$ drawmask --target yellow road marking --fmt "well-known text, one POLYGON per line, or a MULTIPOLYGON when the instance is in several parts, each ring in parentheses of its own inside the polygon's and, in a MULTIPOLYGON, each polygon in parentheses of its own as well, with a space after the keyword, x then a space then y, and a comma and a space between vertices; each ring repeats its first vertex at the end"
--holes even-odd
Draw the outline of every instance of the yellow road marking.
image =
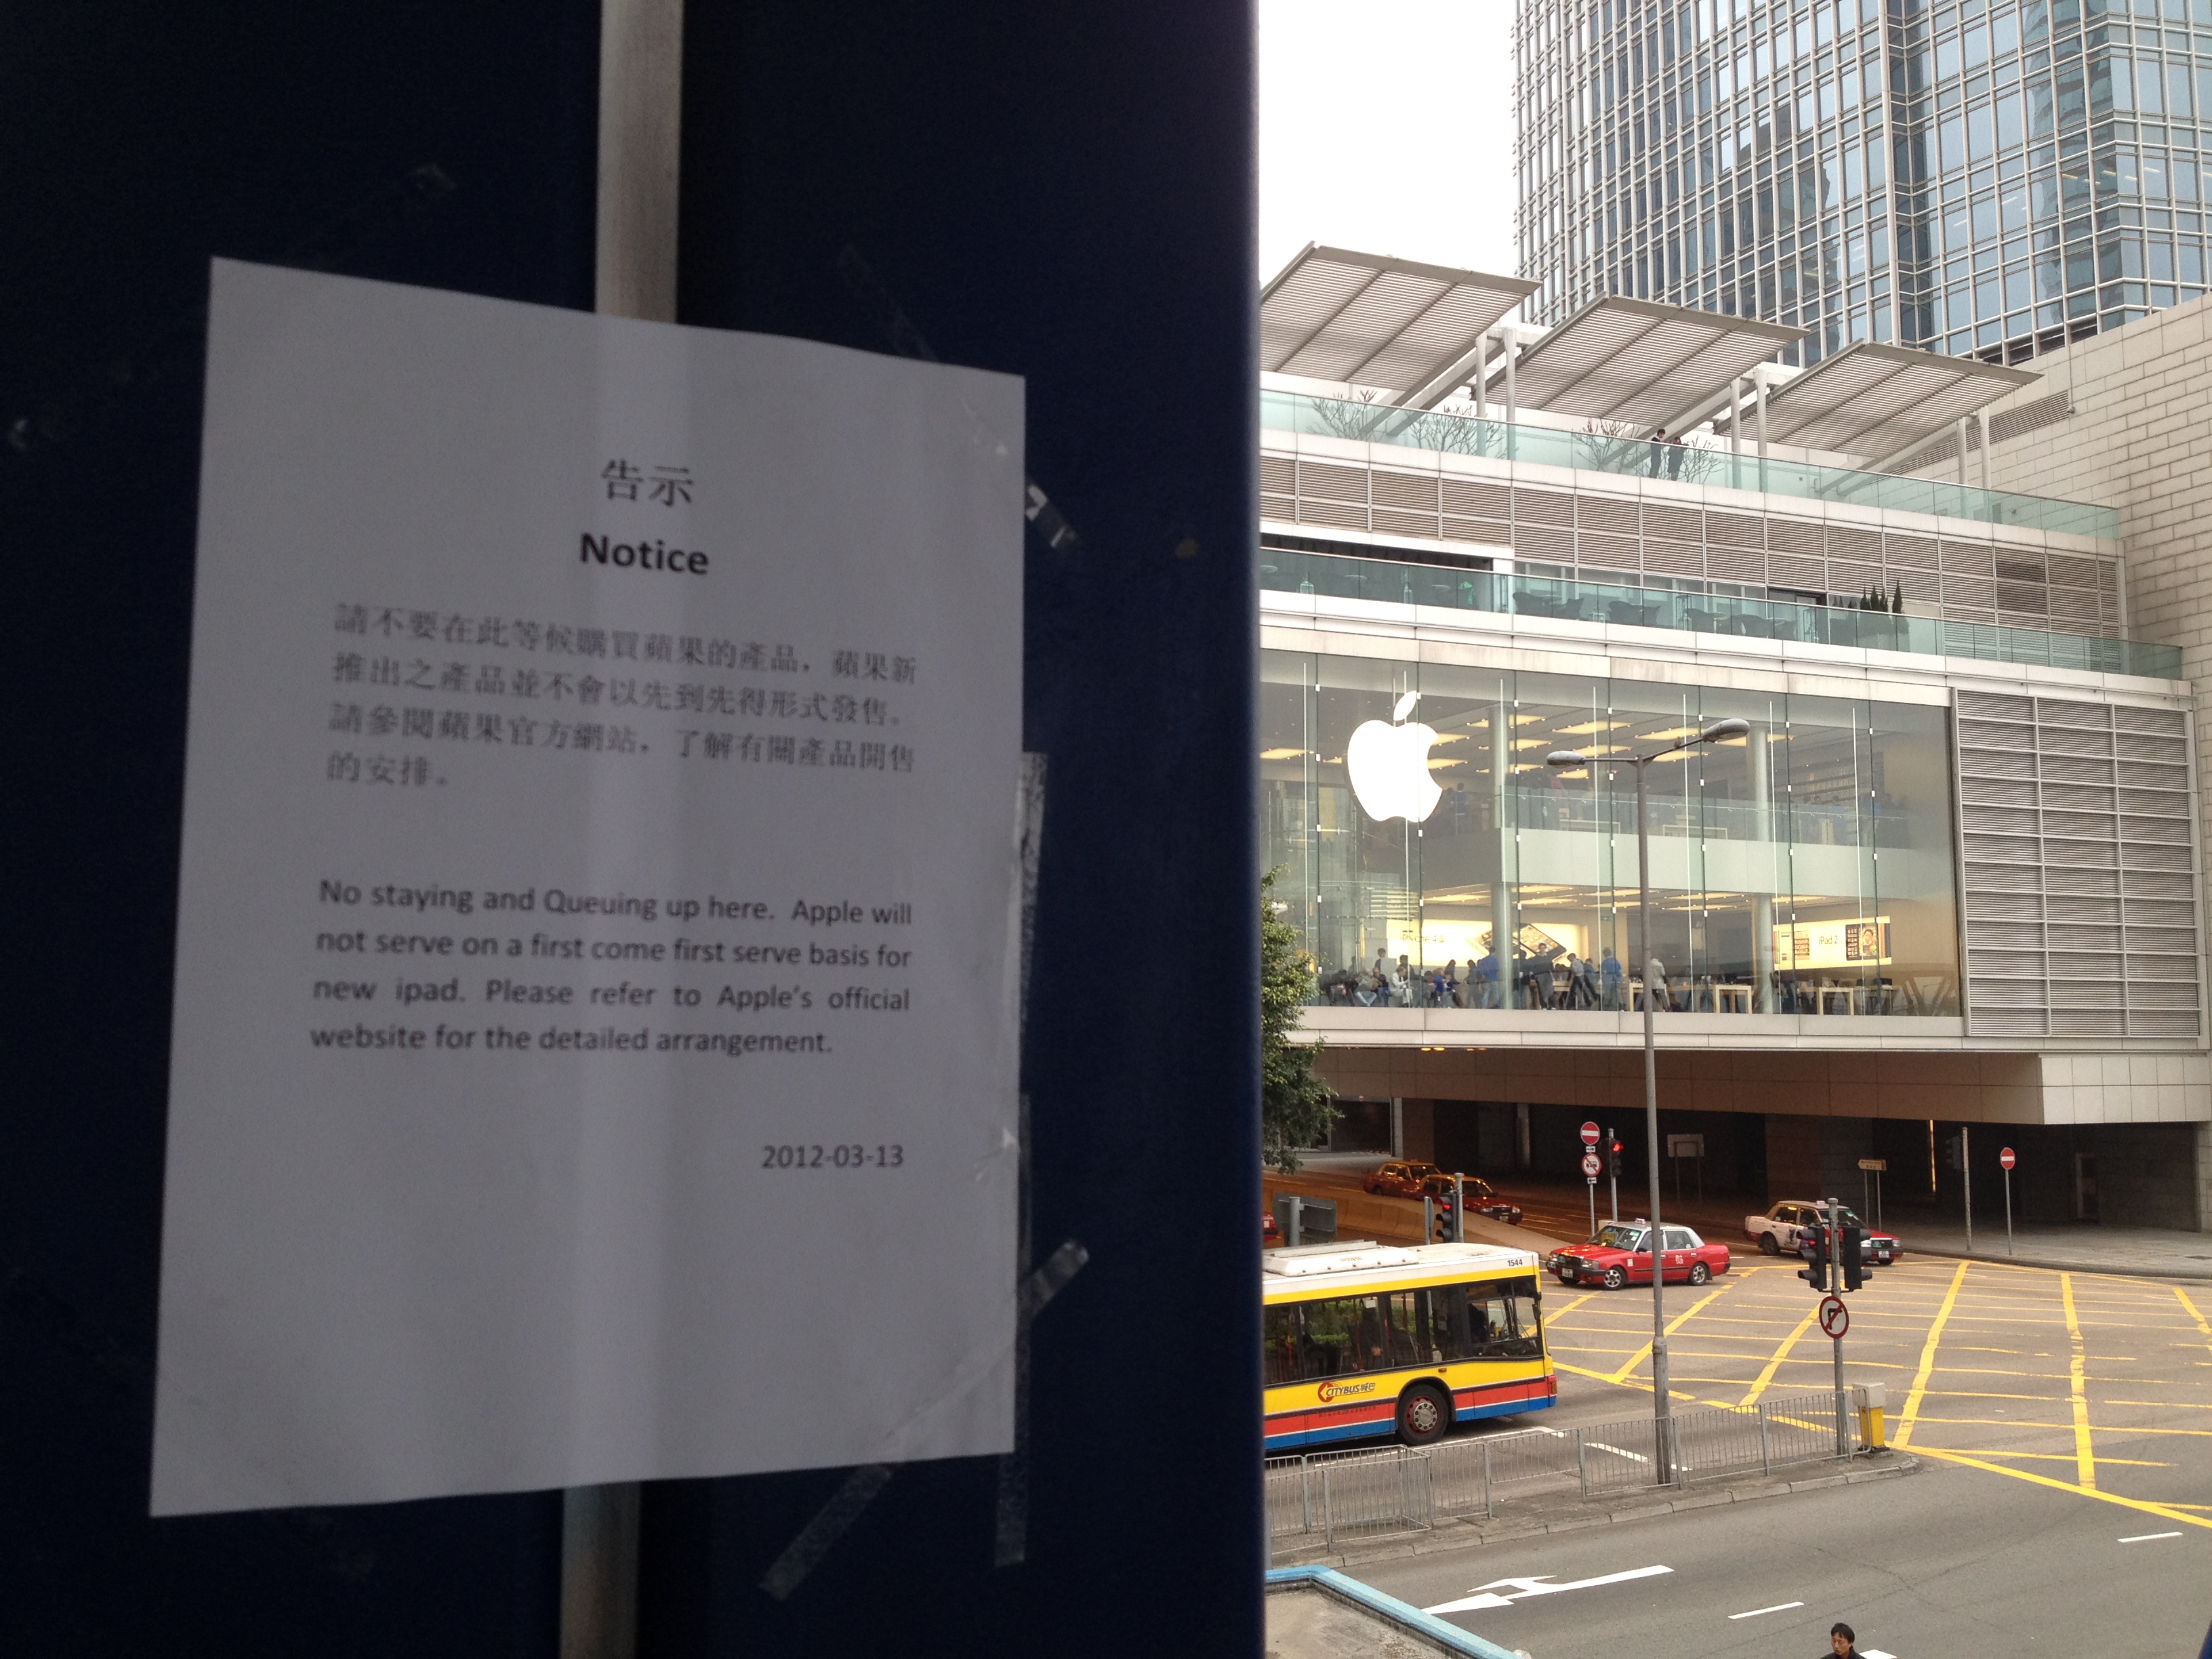
MULTIPOLYGON (((2072 1455, 2038 1454, 2018 1451, 1971 1448, 1948 1448, 1945 1449, 1966 1455, 2002 1457, 2070 1463, 2075 1461, 2072 1455)), ((2099 1460, 2100 1464, 2121 1464, 2131 1467, 2169 1468, 2173 1466, 2167 1462, 2103 1457, 2099 1460)))
MULTIPOLYGON (((1712 1291, 1662 1328, 1665 1334, 1671 1336, 1686 1322, 1723 1292, 1727 1287, 1722 1286, 1712 1291)), ((1650 1355, 1651 1343, 1646 1342, 1628 1362, 1607 1380, 1617 1383, 1623 1382, 1636 1366, 1650 1355)), ((1670 1379, 1669 1395, 1674 1395, 1670 1379)))
POLYGON ((2178 1401, 2152 1401, 2115 1399, 2100 1402, 2107 1405, 2134 1406, 2146 1406, 2163 1408, 2212 1410, 2212 1403, 2178 1401))
POLYGON ((1925 1391, 1929 1396, 1938 1398, 1968 1398, 2011 1400, 2044 1403, 2057 1403, 2057 1396, 1984 1391, 1930 1389, 1925 1391))
POLYGON ((2070 1340, 2069 1384, 2075 1440, 2079 1485, 2092 1489, 2096 1486, 2095 1463, 2086 1394, 2086 1354, 2074 1296, 2072 1275, 2063 1272, 2059 1276, 2062 1302, 2070 1340))
POLYGON ((1970 1455, 1916 1447, 1917 1455, 1933 1457, 2128 1508, 2212 1531, 2212 1518, 2183 1512, 2182 1509, 2124 1497, 2100 1490, 2093 1486, 2069 1483, 2027 1471, 2009 1468, 1970 1455))
POLYGON ((1893 1443, 1902 1449, 1909 1445, 1935 1361, 1942 1330, 1948 1321, 1971 1264, 1963 1259, 1958 1265, 1934 1320, 1928 1331, 1916 1376, 1902 1410, 1893 1443))
POLYGON ((2207 1340, 2208 1346, 2212 1346, 2212 1323, 2179 1285, 2172 1286, 2176 1297, 2188 1311, 2199 1330, 2207 1340))
POLYGON ((1615 1379, 1605 1373, 1583 1368, 1555 1358, 1553 1363, 1556 1370, 1609 1383, 1614 1382, 1615 1379))
POLYGON ((1818 1315, 1817 1302, 1789 1335, 1772 1352, 1760 1373, 1749 1387, 1749 1390, 1737 1404, 1747 1407, 1753 1405, 1771 1382, 1779 1367, 1788 1357, 1791 1349, 1816 1324, 1818 1315))
MULTIPOLYGON (((2015 1419, 1978 1419, 1943 1417, 1923 1415, 1917 1420, 1924 1425, 1996 1426, 2014 1430, 2026 1429, 2058 1432, 2071 1432, 2071 1422, 2040 1422, 2015 1419)), ((2094 1429, 2094 1432, 2123 1437, 2166 1435, 2212 1438, 2212 1430, 2186 1430, 2158 1428, 2110 1426, 2094 1429)))

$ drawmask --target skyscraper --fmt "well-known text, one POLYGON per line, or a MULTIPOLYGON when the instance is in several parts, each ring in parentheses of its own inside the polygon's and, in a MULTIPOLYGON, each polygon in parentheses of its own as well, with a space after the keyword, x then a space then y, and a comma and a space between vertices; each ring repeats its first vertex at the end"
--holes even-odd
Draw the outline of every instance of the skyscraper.
POLYGON ((1808 364, 1856 339, 1887 340, 2014 363, 2205 290, 2212 161, 2198 147, 2212 142, 2212 0, 1520 0, 1516 25, 1521 267, 1541 285, 1527 307, 1532 320, 1553 325, 1599 294, 1623 294, 1800 325, 1813 334, 1790 358, 1808 364))

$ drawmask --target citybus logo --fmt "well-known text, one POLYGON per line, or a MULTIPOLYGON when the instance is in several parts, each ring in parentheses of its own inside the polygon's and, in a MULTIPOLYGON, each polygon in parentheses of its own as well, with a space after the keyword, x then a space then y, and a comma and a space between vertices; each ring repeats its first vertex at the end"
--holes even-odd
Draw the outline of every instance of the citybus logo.
POLYGON ((1324 1382, 1318 1388, 1318 1396, 1321 1401, 1327 1402, 1340 1398, 1372 1393, 1376 1386, 1372 1380, 1356 1383, 1343 1383, 1324 1382))

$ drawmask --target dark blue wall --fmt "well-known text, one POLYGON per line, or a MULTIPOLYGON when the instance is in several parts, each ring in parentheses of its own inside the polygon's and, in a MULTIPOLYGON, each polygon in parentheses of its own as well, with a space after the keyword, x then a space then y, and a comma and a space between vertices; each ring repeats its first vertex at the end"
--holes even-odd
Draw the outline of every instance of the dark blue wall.
MULTIPOLYGON (((1030 466, 1083 537, 1073 550, 1030 550, 1027 732, 1052 764, 1030 1050, 1040 1253, 1073 1236, 1092 1259, 1036 1328, 1034 1516, 1029 1565, 992 1569, 995 1470, 979 1462, 902 1472, 787 1602, 752 1588, 841 1475, 669 1484, 647 1498, 644 1646, 647 1655, 1259 1651, 1252 755, 1254 273, 1249 3, 734 5, 694 0, 688 25, 684 319, 887 349, 892 343, 833 265, 852 246, 941 356, 1029 376, 1030 466)), ((145 1519, 170 974, 207 259, 228 254, 578 307, 590 305, 598 9, 574 3, 157 5, 149 0, 46 0, 0 12, 0 530, 9 597, 0 674, 9 898, 0 1010, 0 1651, 32 1655, 551 1655, 559 1507, 553 1495, 165 1522, 145 1519)))

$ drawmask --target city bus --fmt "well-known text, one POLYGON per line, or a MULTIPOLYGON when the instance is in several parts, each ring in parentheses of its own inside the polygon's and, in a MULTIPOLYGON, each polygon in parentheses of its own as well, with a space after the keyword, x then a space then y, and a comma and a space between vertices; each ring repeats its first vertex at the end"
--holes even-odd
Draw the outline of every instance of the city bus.
POLYGON ((1406 1443, 1420 1446, 1441 1438, 1453 1424, 1547 1408, 1557 1401, 1557 1378, 1541 1334, 1539 1258, 1532 1252, 1470 1243, 1395 1248, 1362 1242, 1265 1250, 1262 1290, 1265 1449, 1269 1454, 1393 1432, 1406 1443))

